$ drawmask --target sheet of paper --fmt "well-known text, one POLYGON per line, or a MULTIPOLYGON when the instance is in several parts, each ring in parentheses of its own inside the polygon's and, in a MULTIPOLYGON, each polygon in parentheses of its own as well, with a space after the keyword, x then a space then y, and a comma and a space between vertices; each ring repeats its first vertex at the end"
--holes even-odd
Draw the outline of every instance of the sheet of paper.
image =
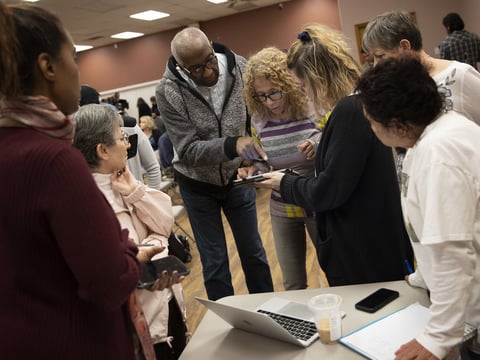
POLYGON ((428 308, 416 303, 415 303, 376 321, 368 324, 352 333, 349 334, 340 339, 341 343, 362 354, 371 359, 385 360, 395 358, 394 353, 400 346, 416 337, 422 330, 430 318, 430 313, 428 308))

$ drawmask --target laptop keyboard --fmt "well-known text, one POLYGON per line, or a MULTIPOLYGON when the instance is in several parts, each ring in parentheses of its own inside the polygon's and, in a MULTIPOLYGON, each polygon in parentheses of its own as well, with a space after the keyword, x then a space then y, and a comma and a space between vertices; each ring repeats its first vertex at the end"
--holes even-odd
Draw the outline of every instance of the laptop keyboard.
POLYGON ((309 340, 312 336, 316 334, 317 332, 316 326, 314 322, 298 319, 276 313, 274 313, 260 309, 257 312, 265 314, 274 320, 291 334, 298 339, 305 341, 309 340))

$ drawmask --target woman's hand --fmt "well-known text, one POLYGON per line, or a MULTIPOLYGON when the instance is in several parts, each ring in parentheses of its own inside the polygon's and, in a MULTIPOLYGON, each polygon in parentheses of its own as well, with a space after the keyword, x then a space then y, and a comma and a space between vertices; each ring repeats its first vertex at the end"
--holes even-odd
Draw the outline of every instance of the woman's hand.
POLYGON ((160 291, 165 289, 166 288, 170 288, 172 285, 181 283, 184 279, 185 278, 184 276, 180 276, 176 270, 172 272, 172 276, 169 276, 166 270, 164 270, 161 277, 157 279, 153 285, 147 290, 153 291, 160 290, 160 291))
POLYGON ((298 145, 297 146, 298 151, 304 154, 305 154, 307 160, 311 160, 315 158, 315 147, 313 142, 308 140, 307 140, 302 143, 298 145))
POLYGON ((280 184, 282 179, 285 174, 283 172, 277 171, 278 172, 274 171, 275 172, 271 172, 263 174, 263 176, 266 180, 254 183, 256 187, 261 188, 266 188, 278 190, 280 189, 280 184))
POLYGON ((130 195, 136 188, 138 185, 137 181, 126 166, 125 168, 120 170, 113 173, 111 177, 112 186, 113 190, 118 191, 121 195, 126 196, 130 195))
POLYGON ((139 262, 141 263, 145 263, 151 260, 152 257, 159 253, 163 252, 165 249, 165 247, 160 245, 156 245, 152 246, 139 246, 139 251, 136 256, 139 262))

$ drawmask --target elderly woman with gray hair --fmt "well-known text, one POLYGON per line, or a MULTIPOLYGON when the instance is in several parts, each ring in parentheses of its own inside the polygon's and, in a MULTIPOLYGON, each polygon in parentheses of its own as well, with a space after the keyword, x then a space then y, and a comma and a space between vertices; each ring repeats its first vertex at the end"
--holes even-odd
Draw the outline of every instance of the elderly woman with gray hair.
MULTIPOLYGON (((83 154, 92 172, 95 181, 112 207, 122 227, 128 229, 130 239, 138 245, 161 245, 166 249, 152 258, 167 256, 168 239, 174 220, 170 197, 162 192, 148 187, 134 178, 127 167, 127 151, 129 147, 128 136, 121 130, 122 118, 115 111, 102 105, 90 104, 80 108, 74 115, 77 125, 74 140, 74 144, 83 154)), ((185 345, 187 332, 185 303, 183 297, 183 290, 180 283, 183 278, 175 273, 169 280, 165 271, 163 281, 159 289, 137 289, 136 294, 147 319, 157 358, 168 359, 177 359, 185 345)))

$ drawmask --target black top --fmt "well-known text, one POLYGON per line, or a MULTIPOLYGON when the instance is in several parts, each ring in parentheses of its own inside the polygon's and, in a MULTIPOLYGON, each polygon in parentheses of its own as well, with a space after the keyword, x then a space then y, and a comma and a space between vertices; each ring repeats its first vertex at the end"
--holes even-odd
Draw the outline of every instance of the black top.
POLYGON ((330 286, 397 280, 403 279, 407 272, 404 265, 407 258, 413 265, 413 252, 404 225, 400 201, 399 186, 397 182, 392 149, 385 146, 377 139, 363 113, 359 100, 354 96, 349 96, 338 102, 332 113, 324 131, 316 155, 316 177, 284 175, 281 185, 281 193, 284 200, 315 211, 318 230, 317 253, 321 267, 325 272, 330 286))

